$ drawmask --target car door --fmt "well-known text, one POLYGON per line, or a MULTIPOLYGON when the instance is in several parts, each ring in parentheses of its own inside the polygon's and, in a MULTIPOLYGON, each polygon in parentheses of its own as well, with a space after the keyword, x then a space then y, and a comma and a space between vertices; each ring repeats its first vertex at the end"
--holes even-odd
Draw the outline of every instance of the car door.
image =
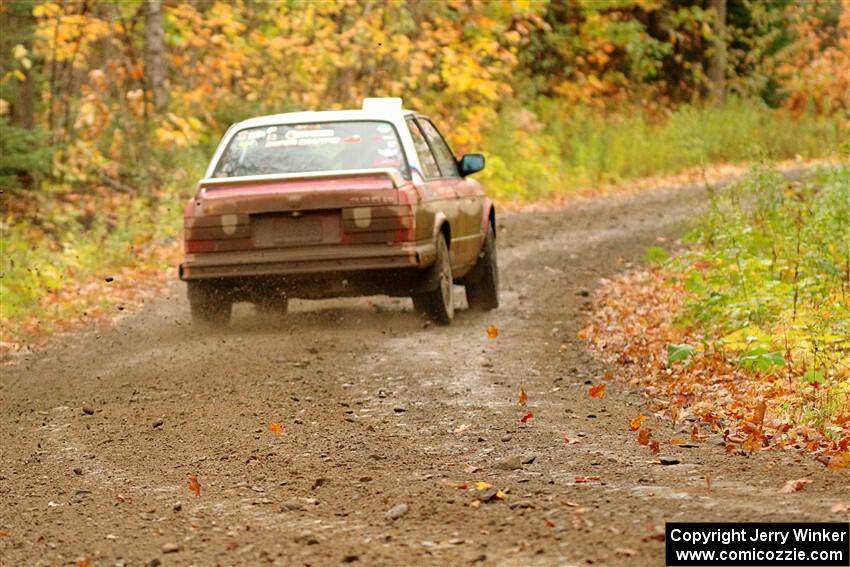
POLYGON ((462 263, 455 245, 455 236, 459 234, 460 228, 458 222, 460 209, 455 188, 456 180, 450 177, 444 177, 436 156, 416 119, 410 115, 406 120, 422 170, 420 174, 424 179, 424 187, 422 193, 423 200, 418 211, 416 224, 419 230, 425 229, 428 233, 417 233, 417 240, 433 238, 432 230, 439 214, 445 215, 446 220, 449 224, 452 240, 450 244, 450 259, 453 270, 461 267, 462 263))
POLYGON ((419 115, 417 121, 436 159, 441 175, 439 182, 451 188, 455 195, 456 222, 452 229, 452 247, 455 251, 457 266, 453 265, 456 275, 462 276, 465 270, 472 267, 476 261, 482 244, 482 228, 483 193, 476 181, 461 178, 458 166, 458 162, 445 139, 430 119, 419 115))

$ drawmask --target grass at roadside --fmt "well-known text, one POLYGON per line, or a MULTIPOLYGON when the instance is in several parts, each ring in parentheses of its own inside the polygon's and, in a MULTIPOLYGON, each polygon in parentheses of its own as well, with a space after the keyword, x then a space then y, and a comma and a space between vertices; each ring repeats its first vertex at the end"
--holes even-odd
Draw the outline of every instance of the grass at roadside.
POLYGON ((769 108, 758 102, 732 99, 723 107, 681 106, 663 117, 651 117, 636 109, 632 112, 609 115, 584 108, 568 108, 543 98, 535 115, 521 109, 504 111, 501 122, 486 136, 488 164, 482 176, 491 194, 501 201, 532 201, 549 198, 553 195, 588 187, 674 173, 711 164, 735 164, 769 160, 774 161, 824 157, 839 151, 850 139, 850 132, 836 119, 796 116, 769 108))
POLYGON ((157 275, 170 268, 176 262, 183 199, 162 195, 154 199, 99 191, 86 194, 40 194, 37 206, 25 211, 7 212, 2 225, 2 249, 3 273, 0 279, 0 323, 2 327, 0 353, 18 350, 33 339, 73 328, 83 321, 90 322, 117 312, 144 295, 157 275))
POLYGON ((651 249, 647 258, 661 264, 652 270, 626 275, 604 285, 591 326, 582 333, 606 357, 625 366, 630 377, 645 386, 660 406, 656 408, 675 420, 691 415, 723 432, 730 451, 750 452, 768 447, 795 447, 810 450, 833 469, 850 466, 850 211, 850 166, 825 169, 804 182, 790 183, 773 169, 757 169, 744 181, 715 194, 693 233, 691 249, 665 261, 663 250, 651 249))

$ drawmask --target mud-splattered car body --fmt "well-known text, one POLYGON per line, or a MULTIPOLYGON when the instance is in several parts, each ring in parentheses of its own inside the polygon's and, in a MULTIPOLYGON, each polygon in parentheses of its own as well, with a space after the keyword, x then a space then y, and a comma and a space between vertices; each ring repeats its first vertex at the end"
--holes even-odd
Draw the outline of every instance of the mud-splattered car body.
POLYGON ((495 254, 495 209, 480 183, 467 176, 483 168, 483 157, 474 153, 457 160, 429 118, 403 108, 397 99, 367 99, 362 110, 291 113, 250 119, 232 126, 223 138, 184 215, 184 261, 179 268, 180 279, 186 281, 195 321, 226 324, 233 301, 249 301, 283 312, 287 298, 382 294, 413 297, 417 308, 446 324, 452 319, 451 283, 466 285, 471 306, 489 309, 498 306, 498 279, 495 254))

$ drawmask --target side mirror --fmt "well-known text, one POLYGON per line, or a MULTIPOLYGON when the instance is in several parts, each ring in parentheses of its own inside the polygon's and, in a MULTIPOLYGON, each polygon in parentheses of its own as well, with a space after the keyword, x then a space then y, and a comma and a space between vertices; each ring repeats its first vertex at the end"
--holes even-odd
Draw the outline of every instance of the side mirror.
POLYGON ((459 163, 460 175, 464 177, 483 170, 485 166, 485 157, 481 154, 464 154, 459 163))

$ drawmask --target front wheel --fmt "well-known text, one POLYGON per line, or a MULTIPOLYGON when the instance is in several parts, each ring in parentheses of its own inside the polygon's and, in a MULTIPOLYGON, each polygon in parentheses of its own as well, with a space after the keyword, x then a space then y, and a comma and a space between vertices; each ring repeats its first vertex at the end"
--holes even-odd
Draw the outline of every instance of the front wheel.
POLYGON ((189 281, 187 285, 187 292, 193 324, 203 328, 210 329, 227 327, 230 321, 233 301, 226 293, 207 282, 189 281))
POLYGON ((499 281, 494 228, 491 222, 486 236, 479 259, 465 285, 467 300, 470 309, 481 311, 489 311, 499 307, 499 281))
POLYGON ((451 323, 454 313, 453 280, 448 247, 444 237, 441 233, 437 241, 435 264, 430 269, 430 278, 436 279, 436 287, 431 291, 413 296, 414 308, 439 324, 446 325, 451 323))

